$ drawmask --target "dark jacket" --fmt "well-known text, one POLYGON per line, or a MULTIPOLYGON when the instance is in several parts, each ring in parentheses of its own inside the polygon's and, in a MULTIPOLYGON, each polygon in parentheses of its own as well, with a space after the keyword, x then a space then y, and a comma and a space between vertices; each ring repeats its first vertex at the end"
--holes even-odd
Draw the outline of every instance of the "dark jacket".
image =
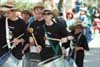
MULTIPOLYGON (((13 38, 15 38, 24 33, 25 25, 25 23, 22 19, 18 18, 18 20, 14 21, 10 21, 12 20, 8 19, 8 27, 11 32, 12 32, 12 36, 11 40, 13 40, 13 38)), ((1 56, 7 52, 9 51, 8 47, 2 48, 5 44, 6 46, 6 28, 5 24, 6 26, 5 22, 5 18, 6 17, 0 19, 0 56, 1 56)), ((18 59, 21 59, 22 57, 22 53, 21 53, 23 46, 21 43, 17 46, 15 46, 17 47, 12 50, 11 49, 11 53, 18 59)), ((25 40, 26 39, 25 35, 20 38, 23 38, 25 40)))
POLYGON ((75 61, 76 65, 79 67, 83 67, 83 63, 85 54, 84 52, 85 50, 89 50, 89 48, 87 40, 83 33, 78 33, 80 34, 75 34, 77 35, 73 34, 74 38, 73 42, 75 45, 73 46, 78 47, 83 47, 85 49, 83 50, 75 51, 75 49, 72 50, 72 55, 71 56, 75 61))

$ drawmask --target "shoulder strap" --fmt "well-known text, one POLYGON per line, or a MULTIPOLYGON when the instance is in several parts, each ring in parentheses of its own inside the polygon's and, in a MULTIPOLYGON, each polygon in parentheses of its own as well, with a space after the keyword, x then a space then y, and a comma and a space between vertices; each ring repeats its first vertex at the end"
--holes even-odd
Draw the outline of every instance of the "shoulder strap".
MULTIPOLYGON (((70 47, 72 49, 78 45, 73 43, 73 41, 72 40, 70 41, 70 47), (74 45, 73 45, 74 44, 74 45)), ((78 43, 82 35, 82 33, 79 34, 78 38, 77 38, 76 43, 78 43)))
POLYGON ((78 43, 82 35, 82 33, 80 33, 77 39, 77 42, 75 43, 78 43))
MULTIPOLYGON (((53 44, 51 40, 47 39, 49 43, 50 43, 55 55, 59 55, 58 54, 60 48, 60 45, 59 44, 55 46, 53 44)), ((45 32, 45 36, 50 38, 48 35, 45 25, 43 25, 44 30, 45 32)))
POLYGON ((56 19, 51 20, 55 23, 58 23, 56 19))
POLYGON ((9 37, 9 32, 8 23, 8 19, 7 17, 5 23, 6 21, 5 25, 6 23, 6 41, 9 49, 10 48, 11 48, 9 37))

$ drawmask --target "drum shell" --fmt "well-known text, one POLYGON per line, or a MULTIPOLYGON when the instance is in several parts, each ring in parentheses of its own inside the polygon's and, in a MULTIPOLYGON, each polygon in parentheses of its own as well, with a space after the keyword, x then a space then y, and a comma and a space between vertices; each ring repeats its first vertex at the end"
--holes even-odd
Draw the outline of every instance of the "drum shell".
POLYGON ((36 53, 27 53, 24 58, 23 61, 23 67, 38 67, 38 62, 39 64, 41 60, 40 59, 40 54, 36 53))
POLYGON ((39 63, 38 66, 39 67, 66 67, 65 60, 63 56, 58 56, 51 58, 39 63))

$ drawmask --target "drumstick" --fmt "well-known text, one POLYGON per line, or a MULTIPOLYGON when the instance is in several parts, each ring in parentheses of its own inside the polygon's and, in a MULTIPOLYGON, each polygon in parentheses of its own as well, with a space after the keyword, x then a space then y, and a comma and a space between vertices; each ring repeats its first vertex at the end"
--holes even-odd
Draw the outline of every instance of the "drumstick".
POLYGON ((55 41, 59 41, 57 42, 62 41, 60 39, 52 38, 46 36, 46 39, 55 41))
MULTIPOLYGON (((17 38, 18 39, 24 35, 24 33, 22 34, 15 38, 17 38)), ((7 44, 2 47, 3 48, 4 48, 8 46, 7 44)), ((10 43, 12 43, 11 41, 10 43)))
POLYGON ((35 37, 33 32, 33 28, 29 28, 28 30, 31 34, 36 46, 38 46, 38 44, 35 37))

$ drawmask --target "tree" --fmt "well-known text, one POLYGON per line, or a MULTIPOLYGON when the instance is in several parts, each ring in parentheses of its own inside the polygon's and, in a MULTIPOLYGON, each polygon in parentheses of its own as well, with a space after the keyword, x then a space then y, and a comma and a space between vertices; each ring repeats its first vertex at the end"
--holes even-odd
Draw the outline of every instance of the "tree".
POLYGON ((64 0, 59 0, 58 6, 58 10, 59 12, 62 11, 63 3, 64 0))
POLYGON ((100 0, 98 0, 98 5, 100 8, 100 0))

